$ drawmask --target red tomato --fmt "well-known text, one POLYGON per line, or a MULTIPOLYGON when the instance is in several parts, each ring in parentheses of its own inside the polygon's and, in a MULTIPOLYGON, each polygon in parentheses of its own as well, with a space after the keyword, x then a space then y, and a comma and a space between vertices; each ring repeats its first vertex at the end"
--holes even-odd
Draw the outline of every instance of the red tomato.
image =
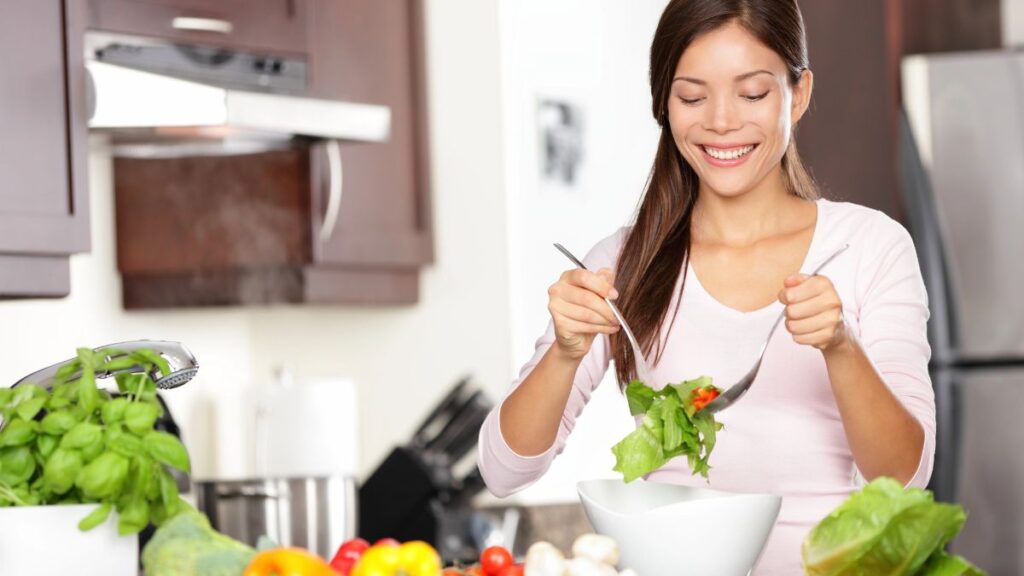
POLYGON ((486 572, 484 571, 482 567, 478 565, 473 566, 468 568, 464 571, 465 576, 487 576, 486 572))
POLYGON ((524 565, 520 563, 516 563, 506 567, 499 572, 497 576, 524 576, 524 565))
POLYGON ((378 540, 374 544, 374 546, 380 546, 384 545, 397 547, 401 545, 398 541, 392 538, 383 538, 378 540))
POLYGON ((332 567, 341 570, 340 565, 344 562, 348 562, 351 570, 351 565, 355 563, 370 546, 368 542, 361 538, 356 538, 344 542, 339 548, 331 561, 332 567))
POLYGON ((483 551, 480 557, 480 562, 484 572, 488 576, 496 576, 504 569, 512 565, 513 561, 511 553, 506 549, 500 546, 491 546, 483 551))

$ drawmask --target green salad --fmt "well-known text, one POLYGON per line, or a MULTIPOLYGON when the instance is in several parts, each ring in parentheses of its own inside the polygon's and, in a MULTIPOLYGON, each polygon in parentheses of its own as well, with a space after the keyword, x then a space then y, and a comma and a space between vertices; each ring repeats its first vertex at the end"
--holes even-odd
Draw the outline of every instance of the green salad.
POLYGON ((631 415, 644 415, 642 424, 612 448, 616 463, 613 469, 623 474, 624 481, 628 483, 660 468, 672 458, 686 455, 691 472, 707 478, 711 468, 708 461, 716 440, 716 432, 724 428, 711 413, 701 410, 722 392, 711 384, 711 377, 704 376, 696 379, 668 385, 657 391, 637 380, 630 382, 625 391, 631 415))

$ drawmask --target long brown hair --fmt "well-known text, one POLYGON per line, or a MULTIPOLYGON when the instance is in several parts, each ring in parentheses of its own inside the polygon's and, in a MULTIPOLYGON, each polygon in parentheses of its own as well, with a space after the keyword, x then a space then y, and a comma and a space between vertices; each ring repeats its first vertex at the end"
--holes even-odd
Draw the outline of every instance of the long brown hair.
MULTIPOLYGON (((650 58, 650 81, 653 100, 653 115, 661 127, 661 136, 644 197, 618 259, 616 281, 623 315, 633 330, 642 350, 649 357, 655 350, 655 364, 660 361, 664 347, 658 336, 667 317, 678 274, 684 274, 690 247, 692 215, 698 192, 698 176, 677 150, 668 120, 667 109, 675 68, 685 49, 699 36, 735 21, 781 57, 788 67, 790 82, 795 85, 808 65, 803 19, 795 0, 671 0, 663 12, 652 43, 650 58)), ((801 162, 792 137, 782 160, 783 177, 787 192, 806 199, 817 198, 816 186, 801 162)), ((622 333, 611 336, 612 354, 619 382, 622 387, 636 376, 630 346, 622 333)), ((678 303, 670 321, 674 323, 678 303)))

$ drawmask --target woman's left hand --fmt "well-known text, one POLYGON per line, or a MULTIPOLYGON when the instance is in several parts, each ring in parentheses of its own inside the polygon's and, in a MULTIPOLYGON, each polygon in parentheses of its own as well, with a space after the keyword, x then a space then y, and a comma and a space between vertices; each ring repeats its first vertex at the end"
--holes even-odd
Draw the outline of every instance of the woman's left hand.
POLYGON ((784 287, 779 294, 779 299, 785 306, 786 328, 792 335, 795 342, 815 347, 824 352, 840 345, 847 340, 848 335, 842 309, 842 303, 832 283, 827 277, 799 274, 785 278, 784 287))

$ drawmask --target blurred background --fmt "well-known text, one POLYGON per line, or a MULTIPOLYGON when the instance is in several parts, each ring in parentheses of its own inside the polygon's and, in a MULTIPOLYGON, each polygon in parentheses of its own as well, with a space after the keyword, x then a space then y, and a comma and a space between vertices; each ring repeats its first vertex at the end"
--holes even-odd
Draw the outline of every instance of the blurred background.
MULTIPOLYGON (((359 514, 417 473, 422 489, 391 505, 396 520, 451 540, 446 554, 519 531, 580 521, 575 481, 611 475, 611 447, 633 424, 610 376, 589 404, 563 454, 539 483, 503 502, 487 496, 473 470, 473 445, 482 413, 498 402, 547 324, 546 289, 566 266, 552 241, 581 253, 631 219, 653 160, 658 130, 650 114, 647 51, 665 0, 6 0, 0 8, 0 46, 15 57, 0 92, 7 128, 0 136, 0 266, 0 380, 10 381, 73 355, 76 347, 146 339, 181 341, 202 366, 193 383, 163 396, 193 459, 192 494, 248 523, 251 513, 230 490, 283 478, 344 478, 337 524, 350 533, 359 514)), ((954 548, 994 574, 1024 573, 1024 464, 1017 415, 1024 402, 1024 263, 1024 54, 1024 0, 803 0, 814 81, 814 100, 796 135, 799 149, 826 197, 874 207, 903 222, 913 233, 932 302, 933 375, 939 411, 939 450, 932 486, 939 498, 965 504, 971 517, 954 548)), ((261 511, 277 491, 247 492, 261 511)))

